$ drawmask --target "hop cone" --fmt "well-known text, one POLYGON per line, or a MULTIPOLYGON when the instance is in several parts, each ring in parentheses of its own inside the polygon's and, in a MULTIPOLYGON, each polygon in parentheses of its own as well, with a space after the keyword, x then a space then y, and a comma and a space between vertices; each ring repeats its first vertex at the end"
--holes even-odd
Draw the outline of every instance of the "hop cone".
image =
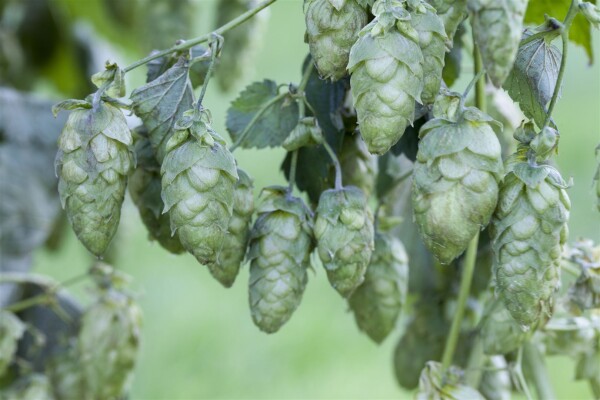
POLYGON ((165 205, 164 212, 169 211, 172 232, 177 232, 182 245, 189 252, 201 263, 211 267, 218 263, 232 213, 235 183, 238 178, 234 158, 225 146, 224 140, 215 133, 205 119, 206 114, 189 111, 180 120, 172 137, 167 144, 167 153, 162 165, 162 198, 165 205))
POLYGON ((250 225, 254 208, 253 184, 251 178, 243 171, 239 169, 237 171, 239 178, 236 183, 233 198, 233 213, 229 223, 228 230, 229 234, 225 235, 218 265, 209 266, 211 274, 226 287, 230 287, 234 282, 245 255, 250 232, 250 225))
POLYGON ((135 149, 137 165, 129 180, 129 192, 134 203, 137 207, 141 218, 148 231, 150 240, 156 240, 164 248, 174 254, 179 254, 185 251, 177 235, 172 235, 170 224, 169 215, 162 213, 164 206, 161 196, 161 184, 160 165, 156 160, 150 142, 147 137, 140 136, 135 145, 135 149))
POLYGON ((272 187, 264 190, 267 194, 258 210, 258 217, 252 229, 248 254, 250 262, 249 301, 253 321, 263 332, 274 333, 287 322, 300 303, 307 281, 307 270, 310 266, 310 254, 313 248, 311 213, 302 200, 288 194, 284 188, 272 187))
POLYGON ((364 142, 359 135, 352 135, 344 138, 341 150, 338 156, 341 165, 343 180, 346 184, 360 188, 368 198, 374 189, 377 170, 377 158, 368 152, 364 142))
POLYGON ((489 368, 483 372, 479 386, 480 393, 488 400, 510 400, 512 387, 511 378, 509 371, 509 367, 504 357, 500 356, 490 356, 487 366, 489 368))
POLYGON ((484 353, 489 355, 500 354, 506 354, 516 350, 530 337, 529 333, 523 331, 519 325, 512 318, 508 311, 502 303, 498 303, 493 306, 488 304, 484 313, 485 319, 481 331, 481 335, 484 353))
POLYGON ((354 292, 349 299, 349 304, 355 316, 357 324, 375 343, 381 343, 394 328, 401 309, 405 301, 408 289, 408 258, 404 247, 400 241, 391 235, 378 233, 375 237, 375 248, 365 275, 365 280, 354 292))
POLYGON ((88 108, 92 105, 81 106, 72 111, 58 140, 59 150, 56 161, 56 166, 59 183, 58 188, 62 204, 78 238, 89 251, 99 257, 105 252, 118 227, 128 174, 132 163, 128 146, 132 144, 131 134, 122 111, 108 103, 101 101, 96 107, 88 108))
POLYGON ((481 52, 482 61, 493 84, 497 87, 501 87, 513 67, 522 34, 524 16, 528 1, 524 0, 473 0, 468 3, 473 13, 472 25, 475 38, 481 52))
POLYGON ((126 390, 132 375, 140 339, 141 311, 133 299, 124 293, 113 289, 109 289, 83 314, 78 340, 78 349, 82 366, 82 371, 86 385, 86 393, 89 393, 91 398, 105 399, 112 398, 120 398, 126 390))
MULTIPOLYGON (((217 79, 220 87, 225 91, 229 91, 236 82, 236 77, 241 77, 246 75, 249 66, 254 65, 256 56, 259 50, 266 28, 269 12, 268 10, 262 10, 252 18, 223 35, 224 40, 224 44, 217 73, 217 79)), ((219 27, 260 4, 258 0, 219 0, 217 7, 217 26, 219 27)))
POLYGON ((426 104, 433 104, 441 86, 445 55, 447 48, 448 38, 444 28, 444 24, 441 18, 435 12, 432 7, 424 3, 420 8, 411 14, 411 24, 418 34, 420 47, 422 52, 424 61, 423 66, 423 90, 421 96, 422 101, 426 104))
POLYGON ((415 102, 420 102, 423 85, 423 55, 418 43, 418 34, 410 24, 410 14, 400 6, 388 7, 387 2, 378 4, 373 10, 377 17, 362 30, 358 40, 351 49, 348 68, 351 74, 351 89, 361 134, 371 153, 383 154, 400 139, 408 125, 412 124, 415 111, 415 102))
POLYGON ((428 361, 419 378, 419 388, 414 399, 419 400, 461 400, 465 399, 474 400, 486 400, 476 389, 467 386, 464 382, 464 371, 452 365, 447 371, 444 371, 441 363, 433 361, 428 361))
MULTIPOLYGON (((523 144, 507 163, 507 175, 500 189, 498 205, 492 221, 492 230, 494 257, 494 273, 496 281, 496 291, 515 320, 526 329, 537 325, 542 317, 552 315, 553 295, 559 284, 560 262, 561 251, 568 235, 567 221, 569 216, 570 202, 565 189, 566 185, 558 171, 545 163, 532 165, 527 159, 527 151, 535 151, 536 139, 529 144, 523 144)), ((527 140, 522 137, 523 129, 514 134, 520 141, 527 140)), ((553 131, 550 127, 545 130, 553 131)))
POLYGON ((0 311, 0 378, 2 376, 10 364, 17 349, 17 343, 25 331, 25 325, 13 313, 6 311, 0 311))
POLYGON ((363 282, 366 269, 374 249, 374 239, 373 218, 367 206, 367 200, 363 192, 358 188, 350 186, 340 189, 328 189, 321 194, 316 212, 317 214, 314 231, 317 242, 319 256, 327 272, 328 278, 331 284, 342 296, 347 297, 363 282))
POLYGON ((437 14, 442 20, 449 43, 452 43, 458 27, 467 16, 467 0, 428 0, 426 1, 435 8, 437 14))
POLYGON ((304 5, 306 28, 306 39, 309 44, 310 52, 319 73, 325 79, 337 80, 345 76, 351 48, 357 40, 359 31, 368 23, 367 11, 361 6, 357 0, 305 0, 304 5))
POLYGON ((477 232, 487 225, 496 205, 498 196, 498 185, 502 172, 501 147, 490 124, 495 120, 473 107, 459 109, 453 112, 460 101, 460 95, 447 94, 439 97, 434 108, 434 119, 427 122, 421 129, 419 147, 413 175, 413 206, 416 220, 426 245, 442 263, 449 263, 463 252, 477 232))

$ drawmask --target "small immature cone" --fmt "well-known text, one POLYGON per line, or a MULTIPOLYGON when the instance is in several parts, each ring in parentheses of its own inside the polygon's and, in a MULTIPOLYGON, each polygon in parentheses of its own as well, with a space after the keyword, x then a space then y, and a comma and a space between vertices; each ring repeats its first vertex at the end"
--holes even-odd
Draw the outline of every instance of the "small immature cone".
POLYGON ((524 16, 527 8, 528 0, 473 0, 468 3, 473 16, 472 25, 475 39, 480 50, 483 63, 487 73, 495 87, 501 87, 512 69, 522 35, 524 16))
POLYGON ((394 328, 402 307, 405 302, 408 289, 408 258, 403 245, 398 239, 386 233, 377 233, 375 237, 375 248, 366 272, 364 281, 354 292, 349 299, 349 305, 354 314, 358 327, 377 343, 381 343, 394 328))
POLYGON ((424 242, 433 254, 444 264, 450 263, 464 251, 475 234, 487 225, 496 206, 498 195, 498 184, 501 179, 503 169, 501 155, 501 146, 491 126, 495 122, 492 118, 473 107, 462 107, 460 94, 447 93, 439 96, 434 107, 434 119, 430 120, 421 128, 420 135, 421 139, 414 168, 412 197, 415 219, 420 229, 424 242))
POLYGON ((355 186, 362 190, 368 198, 374 189, 377 172, 377 157, 369 153, 364 142, 357 133, 351 136, 347 135, 344 138, 341 150, 338 155, 342 171, 343 182, 350 186, 355 186))
POLYGON ((358 33, 368 22, 367 11, 355 0, 305 0, 304 5, 306 28, 306 38, 309 44, 310 52, 319 73, 321 77, 335 81, 346 75, 346 68, 348 64, 350 49, 358 38, 358 33))
POLYGON ((386 3, 375 3, 379 5, 372 10, 377 17, 361 31, 358 40, 351 49, 348 69, 351 74, 351 89, 361 135, 371 153, 382 154, 388 151, 402 136, 407 126, 413 122, 415 110, 415 102, 421 102, 421 93, 423 89, 423 55, 418 43, 419 35, 411 25, 409 11, 399 7, 387 8, 386 3))
POLYGON ((177 233, 184 248, 193 255, 202 264, 209 266, 219 263, 221 250, 223 246, 233 208, 235 183, 238 177, 234 158, 225 146, 225 141, 214 132, 206 119, 205 114, 190 109, 180 120, 173 135, 167 144, 167 153, 162 164, 162 198, 165 205, 164 212, 169 212, 172 231, 177 233))
POLYGON ((310 254, 314 246, 310 211, 301 199, 291 196, 284 187, 271 187, 264 189, 266 195, 257 211, 259 215, 251 231, 248 256, 250 262, 249 301, 253 322, 264 332, 273 333, 279 330, 289 319, 300 303, 308 279, 307 270, 310 266, 310 254))
POLYGON ((374 248, 374 238, 373 217, 367 205, 367 200, 363 192, 355 187, 350 186, 340 189, 328 189, 321 194, 316 212, 316 218, 314 231, 319 255, 331 284, 343 297, 349 297, 362 282, 374 248))
POLYGON ((59 180, 58 188, 62 204, 66 211, 69 220, 78 238, 86 248, 96 256, 101 256, 107 248, 117 230, 129 172, 132 165, 132 159, 128 148, 132 143, 132 137, 121 109, 101 100, 95 107, 82 105, 71 112, 58 141, 59 150, 56 160, 56 169, 59 180))
POLYGON ((224 238, 223 245, 218 263, 208 267, 213 276, 226 287, 231 287, 236 278, 245 255, 250 233, 250 225, 254 209, 253 183, 250 177, 241 169, 237 169, 239 178, 235 186, 233 204, 233 213, 231 219, 229 220, 228 233, 224 238))

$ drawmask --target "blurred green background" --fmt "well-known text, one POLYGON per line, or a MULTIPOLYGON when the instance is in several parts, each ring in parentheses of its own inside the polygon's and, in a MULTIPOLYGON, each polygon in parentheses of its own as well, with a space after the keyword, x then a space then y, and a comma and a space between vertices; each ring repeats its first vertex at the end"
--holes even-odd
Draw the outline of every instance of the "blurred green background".
MULTIPOLYGON (((379 347, 358 331, 344 301, 330 287, 322 270, 311 273, 302 304, 289 322, 276 335, 267 335, 259 331, 251 321, 247 303, 248 268, 243 269, 233 288, 226 290, 210 276, 207 269, 199 264, 190 255, 173 256, 147 240, 145 230, 133 205, 127 199, 119 232, 113 244, 117 267, 132 275, 145 318, 142 347, 131 394, 132 399, 266 398, 281 399, 304 398, 342 399, 353 398, 375 399, 410 398, 411 394, 400 390, 393 375, 392 352, 401 327, 379 347)), ((581 48, 573 47, 567 68, 562 96, 554 116, 562 134, 558 163, 565 178, 573 177, 574 185, 569 191, 573 205, 571 220, 571 239, 583 236, 600 241, 600 213, 596 210, 592 179, 597 163, 594 157, 594 148, 600 141, 600 70, 598 62, 590 66, 581 48)), ((309 49, 303 41, 304 25, 301 0, 279 0, 271 9, 271 16, 266 37, 256 65, 248 65, 248 75, 231 93, 220 93, 214 84, 210 87, 204 103, 212 112, 216 130, 223 133, 227 107, 238 91, 251 81, 269 78, 281 83, 299 82, 301 64, 309 49)), ((105 50, 108 57, 124 66, 144 54, 138 50, 149 46, 142 40, 124 36, 122 41, 103 20, 110 17, 91 0, 69 1, 69 13, 90 17, 102 37, 113 44, 105 50)), ((35 270, 62 280, 81 273, 89 267, 91 258, 70 231, 64 247, 58 254, 40 250, 35 253, 35 270)), ((279 150, 246 151, 238 149, 236 156, 240 165, 255 179, 256 195, 261 187, 285 182, 278 166, 285 153, 279 150)), ((561 399, 591 399, 587 384, 573 382, 573 363, 567 359, 550 357, 550 372, 557 396, 561 399)), ((196 35, 208 32, 213 28, 214 0, 194 1, 193 26, 196 35)), ((142 84, 145 78, 145 67, 127 75, 130 90, 142 84)), ((42 82, 33 89, 38 92, 56 96, 60 87, 42 82)), ((470 58, 464 58, 465 76, 455 86, 461 92, 470 78, 470 58)), ((600 57, 600 35, 594 32, 594 53, 600 57)), ((85 298, 86 286, 82 285, 73 289, 78 296, 85 298)), ((100 69, 104 59, 95 68, 100 69)))

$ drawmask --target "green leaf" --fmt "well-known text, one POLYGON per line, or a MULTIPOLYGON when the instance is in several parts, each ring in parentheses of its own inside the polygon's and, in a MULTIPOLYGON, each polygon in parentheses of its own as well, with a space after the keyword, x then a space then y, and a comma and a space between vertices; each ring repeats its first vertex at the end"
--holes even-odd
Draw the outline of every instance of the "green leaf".
POLYGON ((172 133, 174 125, 184 112, 192 108, 193 102, 193 94, 191 85, 188 77, 189 67, 188 61, 182 56, 178 62, 157 78, 132 92, 131 97, 134 113, 141 118, 148 130, 150 141, 159 161, 163 160, 165 153, 165 146, 172 133))
MULTIPOLYGON (((525 23, 528 24, 538 25, 544 23, 546 14, 561 21, 567 14, 568 9, 572 0, 530 0, 528 6, 525 17, 525 23)), ((591 64, 593 63, 593 51, 591 41, 591 28, 583 15, 577 15, 574 20, 569 32, 569 40, 584 48, 591 64)), ((596 1, 591 2, 596 3, 596 1)))
POLYGON ((447 86, 451 87, 460 76, 461 70, 463 43, 462 39, 465 32, 464 24, 461 24, 458 28, 453 40, 453 45, 451 50, 445 54, 444 65, 442 73, 442 77, 447 86))
POLYGON ((237 142, 244 133, 244 139, 238 144, 245 148, 259 148, 280 146, 298 122, 298 104, 292 100, 290 95, 279 96, 276 82, 269 80, 265 80, 261 82, 255 82, 246 87, 232 103, 227 113, 226 127, 233 141, 237 142))
MULTIPOLYGON (((543 126, 547 113, 547 106, 553 94, 556 85, 561 59, 561 54, 558 48, 548 42, 543 38, 538 38, 519 47, 514 66, 504 85, 510 96, 513 100, 519 103, 521 109, 526 116, 534 120, 538 127, 543 126)), ((525 32, 524 38, 529 36, 529 32, 525 32)))

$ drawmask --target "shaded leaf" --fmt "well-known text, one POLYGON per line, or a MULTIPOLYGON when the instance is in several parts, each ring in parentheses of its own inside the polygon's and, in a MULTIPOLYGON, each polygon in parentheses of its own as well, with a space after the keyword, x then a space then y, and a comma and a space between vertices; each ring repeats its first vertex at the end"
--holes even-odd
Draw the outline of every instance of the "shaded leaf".
POLYGON ((459 77, 461 72, 461 68, 463 44, 462 38, 465 32, 464 26, 462 23, 457 30, 453 40, 453 45, 451 50, 445 54, 444 65, 442 73, 442 77, 447 86, 450 88, 459 77))

